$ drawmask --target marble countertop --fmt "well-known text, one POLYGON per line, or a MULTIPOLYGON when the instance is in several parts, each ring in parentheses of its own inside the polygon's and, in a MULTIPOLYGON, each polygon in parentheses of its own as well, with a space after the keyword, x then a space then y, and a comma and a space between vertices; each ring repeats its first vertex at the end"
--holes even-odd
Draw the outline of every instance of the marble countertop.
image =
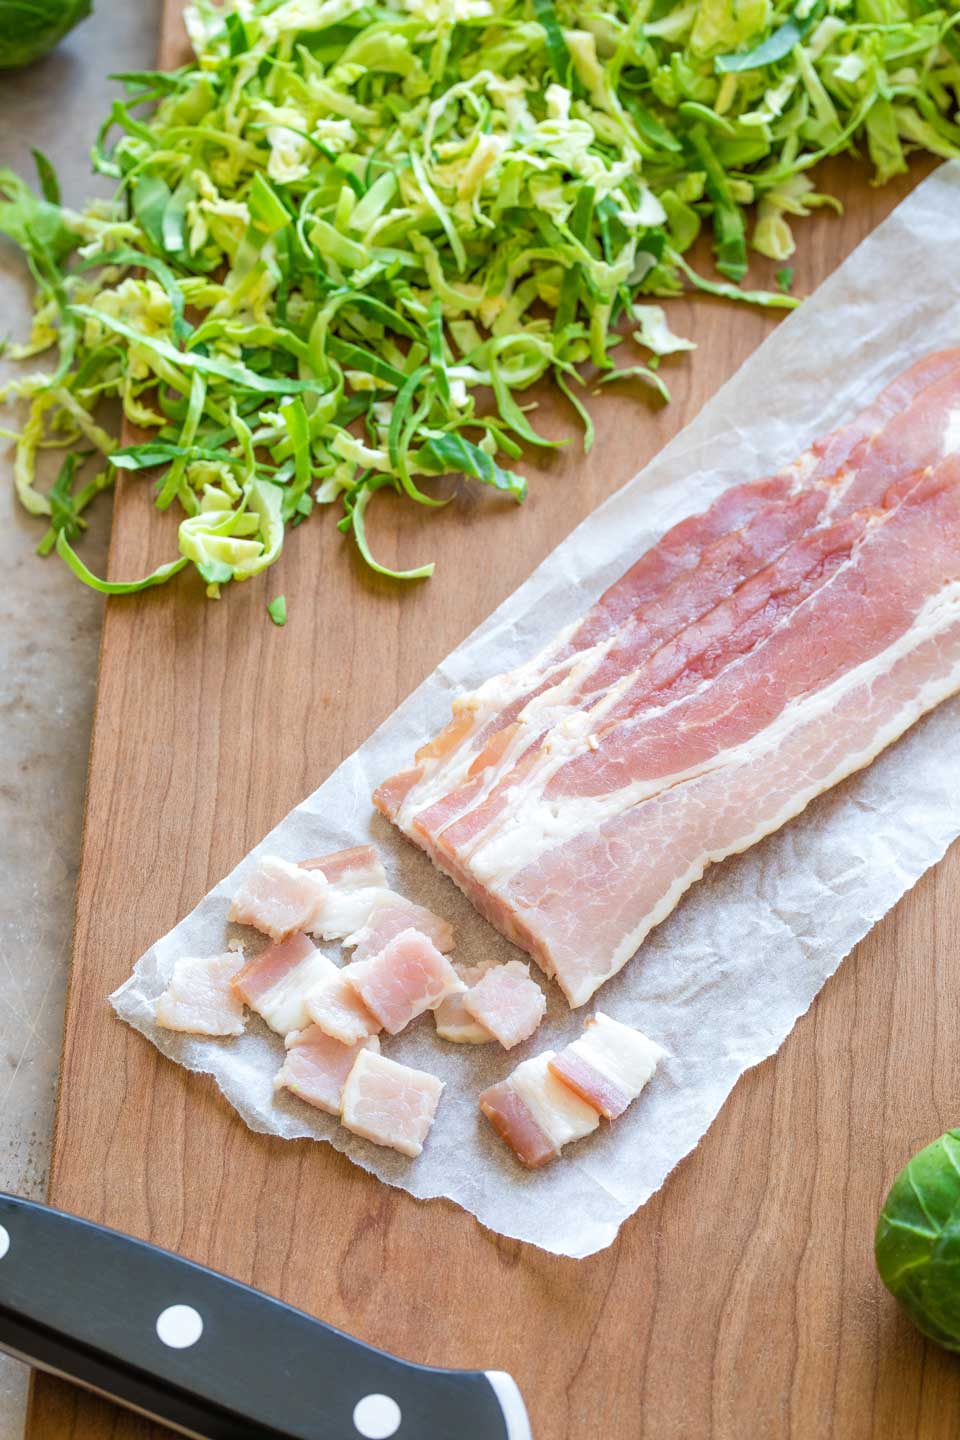
MULTIPOLYGON (((33 552, 43 528, 19 508, 12 491, 12 447, 0 439, 0 739, 0 820, 4 882, 0 890, 0 1188, 35 1198, 44 1196, 50 1151, 102 606, 100 598, 80 585, 55 558, 40 560, 33 552)), ((105 77, 112 71, 150 67, 154 61, 161 0, 95 0, 95 13, 68 36, 51 56, 22 72, 0 72, 0 163, 32 178, 31 146, 41 148, 58 166, 67 203, 79 203, 99 186, 90 177, 88 152, 97 124, 120 88, 105 77)), ((13 248, 0 240, 0 336, 22 337, 29 325, 29 291, 26 270, 13 248)), ((26 1392, 26 1369, 0 1355, 0 1440, 21 1440, 26 1392)), ((102 499, 82 545, 87 564, 102 574, 109 530, 109 499, 102 499)), ((16 411, 8 407, 0 415, 0 425, 14 426, 16 411)), ((15 367, 0 361, 0 374, 5 379, 15 367)))

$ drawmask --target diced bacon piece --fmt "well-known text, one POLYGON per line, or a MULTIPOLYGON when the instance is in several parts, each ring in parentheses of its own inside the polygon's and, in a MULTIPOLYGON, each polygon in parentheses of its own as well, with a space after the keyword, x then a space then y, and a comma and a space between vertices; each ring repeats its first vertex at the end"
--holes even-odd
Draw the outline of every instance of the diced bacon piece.
POLYGON ((270 947, 260 956, 248 962, 234 979, 234 989, 278 1034, 285 1035, 303 1028, 310 1023, 305 997, 324 979, 339 974, 338 968, 302 933, 296 933, 286 940, 270 947))
POLYGON ((519 961, 510 961, 492 969, 467 992, 463 1001, 466 1011, 508 1050, 530 1037, 540 1024, 546 1009, 546 1001, 540 986, 530 977, 529 966, 519 961))
POLYGON ((708 865, 746 848, 800 812, 817 794, 868 763, 921 715, 960 686, 960 366, 956 351, 929 357, 897 380, 861 417, 772 480, 730 491, 703 516, 682 522, 602 597, 578 628, 568 629, 526 668, 494 679, 457 704, 487 727, 479 752, 469 725, 417 761, 422 776, 406 788, 394 821, 453 878, 485 916, 557 978, 571 1005, 581 1005, 625 963, 708 865), (519 693, 525 698, 498 739, 497 726, 519 693))
POLYGON ((370 1012, 390 1034, 397 1034, 409 1023, 427 1010, 436 1008, 447 996, 463 991, 464 987, 450 963, 424 934, 409 928, 393 938, 378 955, 362 964, 362 971, 359 975, 355 966, 348 966, 344 973, 370 1012))
POLYGON ((306 870, 277 857, 263 856, 245 874, 230 907, 229 920, 253 926, 279 942, 296 932, 311 930, 320 918, 326 898, 327 882, 321 873, 306 870))
POLYGON ((484 1090, 479 1097, 480 1109, 500 1136, 511 1148, 519 1160, 528 1168, 539 1168, 557 1157, 559 1150, 538 1123, 529 1107, 514 1088, 509 1079, 484 1090))
POLYGON ((393 894, 387 886, 384 868, 373 846, 363 845, 300 862, 301 868, 322 872, 328 883, 325 905, 313 932, 325 940, 341 939, 362 928, 376 905, 392 898, 393 894))
POLYGON ((345 1045, 329 1036, 316 1025, 312 1025, 288 1038, 286 1061, 274 1080, 274 1089, 285 1088, 298 1098, 330 1114, 339 1116, 344 1085, 359 1053, 364 1050, 379 1051, 379 1040, 374 1036, 351 1045, 345 1045))
POLYGON ((639 1031, 598 1011, 587 1023, 584 1034, 549 1061, 551 1071, 608 1120, 616 1119, 641 1092, 652 1077, 665 1052, 639 1031))
POLYGON ((156 1024, 167 1029, 208 1036, 233 1036, 241 1034, 244 1028, 244 1009, 242 999, 234 992, 231 982, 244 963, 242 953, 230 952, 211 957, 199 958, 184 957, 176 960, 168 987, 156 1001, 155 1016, 156 1024))
POLYGON ((414 1158, 419 1156, 434 1119, 444 1084, 431 1074, 400 1064, 370 1050, 361 1050, 349 1074, 342 1094, 342 1124, 356 1135, 414 1158))
POLYGON ((537 1168, 558 1155, 564 1146, 593 1132, 599 1125, 599 1114, 555 1076, 550 1067, 556 1052, 547 1050, 517 1066, 506 1081, 483 1092, 480 1097, 480 1108, 521 1161, 530 1168, 537 1168))
MULTIPOLYGON (((361 969, 361 964, 344 966, 319 983, 306 997, 306 1008, 309 1018, 326 1033, 343 1044, 351 1045, 375 1035, 381 1027, 379 1022, 368 1010, 351 981, 351 976, 361 969)), ((362 962, 362 969, 370 962, 362 962)))
POLYGON ((388 897, 378 900, 361 929, 347 936, 343 943, 345 947, 355 947, 354 961, 362 961, 379 953, 387 943, 405 930, 412 928, 427 936, 441 953, 447 953, 454 948, 454 933, 449 923, 425 908, 391 892, 388 897))
MULTIPOLYGON (((467 1012, 464 1006, 466 991, 446 997, 434 1011, 435 1024, 438 1037, 452 1043, 471 1044, 491 1043, 495 1037, 467 1012)), ((470 965, 454 964, 455 973, 467 988, 472 987, 498 962, 492 960, 470 965)))

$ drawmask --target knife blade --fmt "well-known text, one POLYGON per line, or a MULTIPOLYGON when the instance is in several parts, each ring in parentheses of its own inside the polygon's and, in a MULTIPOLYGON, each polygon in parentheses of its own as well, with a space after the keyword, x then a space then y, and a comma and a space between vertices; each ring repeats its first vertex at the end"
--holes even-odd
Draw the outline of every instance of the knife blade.
POLYGON ((532 1440, 520 1389, 506 1372, 442 1370, 413 1364, 376 1349, 246 1285, 152 1245, 44 1205, 0 1193, 0 1348, 32 1365, 64 1377, 189 1436, 210 1440, 487 1440, 532 1440))

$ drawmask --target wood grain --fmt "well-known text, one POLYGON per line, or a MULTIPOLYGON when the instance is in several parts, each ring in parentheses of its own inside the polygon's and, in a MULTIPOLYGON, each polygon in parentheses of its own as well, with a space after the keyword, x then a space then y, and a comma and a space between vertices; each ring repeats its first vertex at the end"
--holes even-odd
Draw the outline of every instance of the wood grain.
MULTIPOLYGON (((626 387, 595 402, 599 436, 588 462, 572 446, 546 467, 529 466, 531 498, 521 511, 466 486, 436 519, 384 497, 371 521, 379 551, 393 564, 437 558, 435 580, 403 591, 364 572, 328 517, 318 516, 291 536, 279 566, 213 605, 192 580, 107 605, 51 1190, 53 1203, 177 1250, 312 1311, 367 1340, 423 1362, 510 1369, 527 1397, 537 1440, 885 1440, 960 1435, 960 1373, 955 1360, 920 1340, 879 1286, 872 1264, 872 1228, 887 1185, 910 1153, 955 1120, 960 970, 954 963, 960 879, 956 850, 856 949, 776 1056, 742 1080, 708 1136, 606 1252, 583 1262, 564 1261, 489 1234, 457 1208, 390 1190, 324 1146, 250 1134, 207 1080, 176 1068, 114 1018, 105 1000, 146 946, 175 923, 268 828, 321 780, 587 514, 663 445, 752 351, 776 321, 729 305, 677 303, 673 323, 700 343, 694 359, 668 365, 674 404, 660 409, 626 387), (266 620, 265 601, 283 591, 291 618, 282 632, 266 620)), ((808 289, 826 276, 923 173, 878 193, 854 165, 835 165, 822 178, 848 199, 844 219, 823 216, 801 228, 797 280, 808 289)), ((47 1378, 36 1381, 28 1430, 30 1440, 144 1440, 161 1432, 47 1378)), ((113 578, 140 574, 174 551, 174 518, 157 516, 141 483, 121 476, 110 562, 113 578)), ((182 32, 171 3, 161 59, 171 64, 182 32)), ((548 397, 548 425, 567 423, 548 397)))

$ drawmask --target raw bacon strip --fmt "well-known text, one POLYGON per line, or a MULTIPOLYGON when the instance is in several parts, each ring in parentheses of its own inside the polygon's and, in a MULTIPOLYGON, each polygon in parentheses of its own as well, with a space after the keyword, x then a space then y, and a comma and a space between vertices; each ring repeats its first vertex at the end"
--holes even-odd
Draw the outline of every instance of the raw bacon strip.
POLYGON ((375 906, 393 895, 387 886, 384 868, 373 846, 364 845, 299 862, 302 869, 322 872, 328 883, 325 905, 313 930, 323 940, 341 939, 362 928, 375 906))
POLYGON ((380 1024, 367 1008, 351 982, 351 972, 356 973, 369 962, 339 968, 333 967, 334 973, 322 981, 306 996, 305 1005, 309 1019, 331 1037, 346 1045, 351 1045, 374 1035, 381 1029, 380 1024))
POLYGON ((479 1101, 481 1110, 524 1165, 530 1168, 537 1168, 559 1155, 563 1146, 592 1133, 600 1123, 598 1113, 555 1076, 549 1066, 556 1052, 547 1050, 517 1066, 506 1081, 483 1092, 479 1101))
POLYGON ((248 962, 234 978, 233 985, 237 994, 279 1034, 286 1035, 309 1024, 305 998, 323 979, 339 973, 337 967, 313 945, 306 935, 297 933, 285 941, 270 947, 260 956, 248 962))
POLYGON ((440 1004, 446 998, 465 989, 452 966, 426 936, 413 929, 407 929, 392 939, 377 956, 359 965, 348 966, 342 974, 352 985, 368 1010, 388 1033, 397 1034, 415 1018, 440 1004))
POLYGON ((353 961, 362 961, 379 953, 394 938, 405 930, 412 928, 427 936, 441 953, 447 953, 454 948, 454 935, 451 926, 426 908, 391 893, 388 898, 378 901, 362 928, 344 940, 345 947, 355 947, 353 961))
POLYGON ((652 1077, 664 1053, 661 1048, 640 1032, 598 1011, 587 1023, 584 1034, 549 1061, 552 1072, 609 1121, 617 1118, 641 1092, 652 1077))
POLYGON ((166 1029, 209 1036, 233 1036, 241 1034, 244 1028, 244 1003, 231 987, 231 982, 244 963, 242 954, 231 951, 224 954, 203 958, 180 957, 175 963, 169 985, 156 1001, 155 1018, 157 1024, 166 1029))
POLYGON ((230 907, 229 920, 243 924, 252 925, 278 942, 286 939, 295 932, 311 930, 321 915, 326 898, 327 882, 322 874, 306 870, 277 857, 263 856, 246 872, 230 907))
POLYGON ((546 1001, 540 986, 531 978, 528 966, 518 961, 510 961, 489 970, 466 994, 463 1001, 466 1012, 471 1016, 508 1050, 530 1037, 540 1024, 546 1009, 546 1001))
POLYGON ((957 688, 953 647, 960 540, 956 450, 960 443, 960 376, 954 356, 933 358, 923 369, 923 388, 908 377, 887 391, 882 420, 856 437, 824 522, 656 651, 588 706, 563 713, 518 754, 506 746, 507 768, 481 800, 430 836, 403 825, 500 929, 557 976, 572 1005, 582 1004, 630 955, 708 864, 753 843, 802 809, 814 795, 866 763, 925 711, 957 688), (875 722, 865 733, 850 709, 845 730, 833 735, 818 719, 827 705, 845 706, 851 694, 875 722), (783 771, 779 758, 803 753, 803 766, 783 771), (890 395, 910 406, 905 415, 890 414, 890 395))
POLYGON ((360 1050, 342 1092, 342 1124, 356 1135, 414 1158, 419 1156, 434 1119, 444 1084, 431 1074, 400 1064, 369 1050, 360 1050))
POLYGON ((364 1050, 379 1051, 379 1041, 372 1037, 352 1045, 344 1045, 329 1036, 315 1024, 287 1038, 288 1049, 284 1064, 274 1080, 275 1091, 284 1088, 301 1100, 339 1118, 344 1087, 358 1054, 364 1050))
MULTIPOLYGON (((890 419, 960 366, 960 349, 928 356, 895 380, 854 422, 814 445, 798 462, 773 478, 735 487, 723 493, 709 510, 676 526, 601 597, 583 621, 563 632, 529 663, 454 702, 454 719, 444 732, 417 753, 417 766, 384 783, 375 794, 375 804, 408 833, 413 817, 436 799, 475 776, 480 754, 498 732, 513 725, 523 710, 545 692, 551 695, 566 678, 572 661, 597 650, 602 659, 604 642, 639 615, 646 620, 652 604, 669 598, 679 579, 689 587, 702 584, 704 561, 714 545, 729 546, 736 532, 753 524, 762 512, 769 522, 800 493, 819 489, 820 498, 844 514, 866 502, 842 467, 861 464, 872 441, 890 419)), ((775 554, 768 534, 766 558, 775 554)))
MULTIPOLYGON (((464 1005, 466 995, 465 991, 448 996, 433 1010, 437 1036, 451 1043, 470 1044, 492 1043, 494 1036, 467 1012, 464 1005)), ((498 962, 492 960, 480 962, 473 966, 457 964, 453 967, 458 977, 468 989, 477 983, 498 962)))

